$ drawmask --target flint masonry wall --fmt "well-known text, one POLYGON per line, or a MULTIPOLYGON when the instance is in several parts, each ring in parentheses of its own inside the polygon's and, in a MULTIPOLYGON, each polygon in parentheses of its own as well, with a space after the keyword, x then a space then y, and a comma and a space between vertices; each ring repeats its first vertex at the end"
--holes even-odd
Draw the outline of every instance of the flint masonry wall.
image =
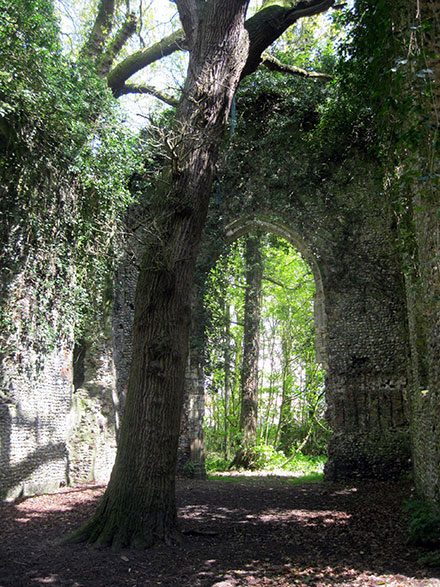
POLYGON ((408 13, 414 19, 412 23, 406 19, 402 22, 404 27, 417 26, 423 29, 422 67, 428 68, 432 76, 429 81, 429 92, 421 92, 412 78, 410 92, 421 101, 423 118, 417 128, 419 135, 424 134, 423 141, 413 146, 411 157, 405 152, 403 162, 406 168, 412 164, 411 171, 416 179, 409 190, 407 185, 402 188, 403 195, 411 203, 412 221, 415 231, 414 248, 403 259, 403 265, 407 270, 407 292, 411 341, 411 376, 412 382, 411 405, 411 432, 415 482, 419 496, 434 504, 440 512, 440 242, 439 181, 440 163, 438 155, 438 144, 440 93, 440 65, 437 56, 440 49, 440 5, 438 1, 422 0, 416 7, 408 1, 408 13), (429 177, 425 176, 429 169, 429 177))
POLYGON ((440 510, 440 330, 440 232, 438 216, 438 204, 426 194, 423 199, 420 193, 415 193, 415 220, 418 250, 418 274, 410 273, 406 279, 411 340, 411 373, 412 377, 411 404, 411 433, 414 467, 414 478, 419 495, 431 502, 440 510))
MULTIPOLYGON (((400 262, 395 252, 395 227, 387 206, 377 162, 360 149, 354 148, 330 157, 306 159, 300 139, 276 144, 267 165, 261 165, 268 152, 267 145, 257 143, 249 150, 247 144, 233 143, 219 176, 222 198, 216 197, 211 207, 201 259, 202 274, 228 240, 227 229, 233 222, 248 228, 265 224, 269 230, 279 230, 298 247, 313 267, 319 288, 319 350, 327 370, 326 389, 329 422, 333 430, 326 475, 330 479, 353 477, 387 477, 399 475, 409 467, 408 334, 405 293, 400 271, 400 262), (205 249, 214 246, 214 255, 205 249)), ((132 252, 116 275, 111 321, 90 328, 93 333, 74 349, 71 339, 59 344, 56 349, 43 355, 34 354, 30 345, 22 348, 19 354, 3 357, 2 392, 0 406, 1 441, 2 445, 0 487, 3 496, 38 491, 42 480, 58 486, 64 483, 107 478, 113 460, 119 419, 123 409, 129 366, 136 277, 136 252, 132 252)), ((181 470, 203 472, 203 378, 196 358, 188 369, 188 395, 183 418, 179 465, 181 470)), ((421 411, 429 427, 428 410, 434 407, 430 404, 421 411)))
POLYGON ((76 343, 73 358, 73 382, 70 427, 66 434, 69 453, 69 475, 72 484, 92 481, 107 482, 112 469, 116 453, 116 440, 118 399, 116 393, 116 383, 113 353, 113 344, 110 317, 103 317, 100 323, 96 324, 93 333, 76 343))
POLYGON ((102 337, 99 341, 89 341, 86 355, 82 359, 83 377, 78 386, 73 385, 74 350, 72 341, 67 340, 49 352, 40 353, 24 343, 20 350, 3 357, 2 362, 0 404, 0 499, 10 499, 58 489, 61 486, 90 481, 106 482, 112 467, 116 449, 113 399, 114 379, 112 375, 112 359, 107 338, 102 337))
POLYGON ((54 349, 43 357, 31 349, 23 348, 8 356, 2 358, 2 388, 0 398, 0 499, 13 499, 21 495, 28 495, 57 488, 69 483, 69 455, 67 445, 66 431, 69 427, 71 404, 71 386, 72 350, 68 340, 65 344, 54 349))
POLYGON ((54 299, 40 324, 49 330, 58 333, 54 344, 40 335, 39 328, 30 328, 35 312, 41 311, 36 303, 39 293, 31 280, 27 279, 23 272, 18 272, 2 284, 2 307, 14 308, 10 327, 2 331, 2 346, 0 356, 0 499, 9 499, 57 489, 61 486, 86 481, 106 481, 112 467, 115 451, 112 391, 114 387, 114 378, 111 353, 111 333, 104 323, 95 327, 97 337, 84 342, 80 353, 73 343, 73 332, 60 327, 61 308, 58 300, 54 299))
MULTIPOLYGON (((223 202, 211 210, 213 228, 218 220, 282 225, 289 234, 294 245, 301 240, 303 255, 317 267, 322 285, 325 329, 321 332, 320 347, 325 359, 327 374, 326 381, 327 417, 333 431, 326 474, 330 480, 357 476, 387 478, 400 475, 411 466, 409 430, 409 393, 408 376, 409 346, 405 291, 400 269, 400 260, 395 251, 396 228, 386 201, 380 171, 376 162, 361 150, 353 147, 342 156, 313 160, 298 152, 301 147, 301 139, 296 137, 270 151, 270 166, 280 171, 275 175, 264 166, 255 164, 268 156, 256 148, 241 151, 243 145, 239 142, 233 145, 222 178, 223 202), (247 182, 239 182, 240 167, 247 172, 247 182), (294 167, 289 172, 289 161, 294 167)), ((263 141, 262 150, 269 148, 263 141)))

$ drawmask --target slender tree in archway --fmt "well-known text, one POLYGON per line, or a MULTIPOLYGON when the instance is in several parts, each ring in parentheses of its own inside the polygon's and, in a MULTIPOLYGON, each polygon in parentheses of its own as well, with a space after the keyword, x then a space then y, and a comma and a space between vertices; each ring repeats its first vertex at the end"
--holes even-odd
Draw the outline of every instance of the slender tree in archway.
MULTIPOLYGON (((157 183, 157 190, 152 205, 158 212, 155 230, 147 244, 141 265, 135 304, 132 362, 125 409, 116 460, 109 484, 100 505, 94 515, 72 538, 100 545, 147 547, 159 540, 171 541, 178 535, 174 491, 176 457, 190 321, 190 305, 194 268, 208 205, 218 152, 234 93, 241 77, 250 73, 261 63, 263 51, 299 18, 322 12, 332 6, 335 0, 308 0, 297 2, 286 0, 266 0, 261 10, 245 23, 248 0, 175 0, 183 29, 160 44, 131 56, 107 74, 109 84, 116 96, 128 91, 127 79, 139 68, 185 45, 190 55, 187 76, 171 129, 166 138, 167 162, 157 183)), ((98 17, 86 47, 87 57, 95 59, 104 76, 112 63, 112 48, 105 43, 114 4, 111 0, 101 0, 98 17)))
POLYGON ((245 270, 245 288, 243 347, 240 389, 241 389, 241 407, 240 420, 241 442, 232 464, 238 467, 250 468, 252 462, 252 452, 257 440, 258 390, 259 349, 260 329, 262 285, 263 271, 263 261, 261 247, 261 235, 256 233, 246 235, 244 256, 245 270))

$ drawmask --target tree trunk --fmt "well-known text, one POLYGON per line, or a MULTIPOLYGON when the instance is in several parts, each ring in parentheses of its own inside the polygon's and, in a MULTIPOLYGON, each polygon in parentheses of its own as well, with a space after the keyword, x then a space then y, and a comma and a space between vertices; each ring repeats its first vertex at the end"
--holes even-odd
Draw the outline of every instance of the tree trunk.
POLYGON ((282 355, 282 396, 275 446, 280 448, 286 453, 290 447, 289 442, 289 434, 291 426, 292 381, 292 346, 290 332, 283 332, 281 337, 282 355))
POLYGON ((224 361, 224 457, 227 462, 229 459, 230 435, 229 424, 229 409, 231 390, 231 361, 230 318, 231 320, 230 311, 230 305, 227 300, 225 303, 225 338, 224 361))
POLYGON ((261 235, 247 235, 246 240, 245 258, 246 286, 244 317, 243 350, 241 382, 241 393, 242 399, 241 404, 240 427, 242 434, 241 445, 234 460, 234 466, 247 468, 251 465, 252 455, 252 449, 255 445, 257 436, 258 396, 258 369, 261 307, 262 275, 261 235))
POLYGON ((175 500, 175 472, 187 354, 193 273, 208 204, 217 155, 232 100, 247 54, 247 38, 244 32, 244 14, 247 2, 238 0, 206 3, 203 19, 198 13, 197 2, 182 0, 178 4, 190 47, 190 62, 182 99, 177 110, 172 132, 166 140, 171 168, 164 171, 157 200, 160 211, 157 234, 148 246, 143 259, 136 293, 132 361, 125 410, 116 460, 108 487, 95 514, 70 540, 86 540, 96 545, 147 547, 158 541, 173 542, 178 536, 175 500))

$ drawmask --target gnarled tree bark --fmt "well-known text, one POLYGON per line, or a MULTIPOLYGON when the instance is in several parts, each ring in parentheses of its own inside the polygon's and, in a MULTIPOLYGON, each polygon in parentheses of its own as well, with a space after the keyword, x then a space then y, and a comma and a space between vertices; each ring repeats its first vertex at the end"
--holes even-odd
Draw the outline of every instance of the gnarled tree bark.
POLYGON ((195 262, 207 210, 217 154, 232 100, 248 52, 248 41, 244 28, 245 0, 235 0, 227 3, 216 1, 207 3, 203 21, 195 1, 186 0, 177 3, 187 27, 186 35, 190 46, 190 61, 182 98, 177 110, 172 133, 169 138, 171 167, 164 172, 160 197, 162 208, 159 218, 160 228, 157 238, 148 246, 143 259, 136 293, 132 360, 126 404, 116 462, 104 497, 94 516, 70 540, 88 540, 96 545, 148 547, 157 540, 172 541, 178 536, 174 491, 174 480, 190 321, 191 292, 195 262))
MULTIPOLYGON (((96 545, 147 547, 158 541, 173 542, 178 536, 175 500, 175 472, 189 333, 191 297, 194 269, 207 210, 217 158, 233 96, 249 57, 249 34, 244 21, 248 0, 176 0, 184 32, 171 35, 169 44, 159 44, 143 54, 129 57, 111 71, 107 78, 110 87, 117 96, 128 78, 135 72, 185 43, 190 55, 187 77, 171 131, 166 138, 169 160, 157 187, 157 232, 146 249, 141 266, 135 304, 132 362, 125 408, 116 460, 110 481, 101 503, 92 518, 66 541, 88 541, 96 545)), ((298 2, 300 16, 321 11, 333 4, 334 0, 298 2)), ((104 47, 106 29, 99 25, 89 41, 89 47, 104 47)), ((268 44, 294 22, 291 9, 283 13, 289 20, 265 37, 268 44)), ((101 6, 105 14, 99 14, 100 20, 111 12, 111 2, 103 0, 101 6)))

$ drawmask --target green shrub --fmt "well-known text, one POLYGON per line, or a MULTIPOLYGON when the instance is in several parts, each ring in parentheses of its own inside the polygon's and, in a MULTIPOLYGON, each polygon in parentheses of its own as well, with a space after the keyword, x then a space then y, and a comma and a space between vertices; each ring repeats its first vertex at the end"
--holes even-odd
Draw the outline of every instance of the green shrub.
POLYGON ((404 503, 404 510, 408 516, 408 531, 409 533, 408 542, 415 545, 422 546, 432 546, 440 544, 440 517, 439 513, 435 511, 432 505, 427 502, 415 499, 410 499, 404 503))
POLYGON ((225 459, 225 458, 217 453, 210 453, 206 456, 205 463, 206 470, 208 473, 215 472, 220 472, 228 470, 229 463, 225 459))
POLYGON ((327 459, 327 457, 323 455, 319 456, 305 455, 300 452, 295 455, 293 459, 288 462, 283 468, 290 471, 295 472, 300 472, 304 474, 311 474, 315 473, 322 474, 324 470, 324 466, 327 459))
POLYGON ((262 443, 260 443, 252 448, 253 458, 253 468, 257 470, 266 469, 271 470, 279 468, 286 459, 284 453, 276 450, 273 446, 262 443))

